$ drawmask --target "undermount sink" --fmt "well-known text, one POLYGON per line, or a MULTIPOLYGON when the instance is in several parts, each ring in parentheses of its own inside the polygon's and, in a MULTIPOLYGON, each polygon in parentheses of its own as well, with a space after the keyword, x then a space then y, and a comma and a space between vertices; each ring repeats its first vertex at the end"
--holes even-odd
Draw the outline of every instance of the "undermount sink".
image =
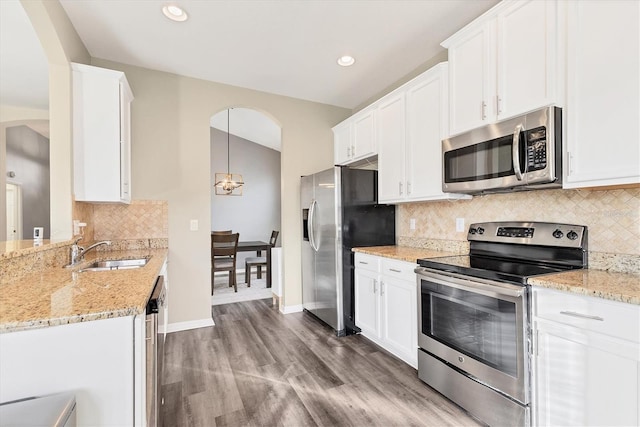
POLYGON ((144 258, 131 259, 113 260, 108 260, 96 261, 82 269, 78 272, 93 271, 107 271, 114 270, 133 269, 140 268, 144 266, 148 263, 150 257, 146 257, 144 258))

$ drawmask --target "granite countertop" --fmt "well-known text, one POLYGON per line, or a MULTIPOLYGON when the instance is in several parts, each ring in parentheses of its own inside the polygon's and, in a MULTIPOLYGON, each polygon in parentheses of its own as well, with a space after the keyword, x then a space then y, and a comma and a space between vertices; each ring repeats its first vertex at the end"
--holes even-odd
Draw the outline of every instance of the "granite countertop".
POLYGON ((447 252, 429 249, 401 246, 377 246, 373 247, 363 247, 353 248, 353 252, 358 252, 370 255, 380 256, 404 261, 414 263, 416 263, 417 259, 426 258, 434 258, 459 255, 457 253, 447 252))
POLYGON ((125 250, 93 252, 87 255, 85 261, 71 269, 60 267, 50 268, 38 273, 31 273, 14 281, 0 286, 0 333, 103 319, 143 314, 157 277, 167 256, 168 249, 145 249, 143 250, 125 250), (143 268, 95 272, 77 272, 95 260, 114 259, 140 258, 150 256, 149 262, 143 268))
MULTIPOLYGON (((531 285, 538 286, 611 300, 640 305, 640 275, 589 269, 584 269, 546 275, 528 279, 531 285)), ((455 253, 403 246, 381 246, 379 247, 369 247, 353 248, 353 252, 359 252, 371 255, 381 256, 415 263, 418 258, 434 258, 459 255, 455 253)))
POLYGON ((529 280, 531 285, 553 289, 611 300, 640 305, 640 275, 589 269, 583 270, 576 270, 536 277, 529 280))

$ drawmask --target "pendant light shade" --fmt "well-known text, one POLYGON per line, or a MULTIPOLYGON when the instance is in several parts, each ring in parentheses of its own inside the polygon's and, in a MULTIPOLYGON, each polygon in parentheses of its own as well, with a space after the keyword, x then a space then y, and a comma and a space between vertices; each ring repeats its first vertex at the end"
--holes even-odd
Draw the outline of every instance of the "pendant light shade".
POLYGON ((242 188, 244 184, 243 179, 241 174, 234 174, 230 172, 230 130, 229 126, 230 120, 230 109, 227 110, 227 173, 215 173, 215 182, 214 186, 216 195, 235 195, 242 196, 242 188))

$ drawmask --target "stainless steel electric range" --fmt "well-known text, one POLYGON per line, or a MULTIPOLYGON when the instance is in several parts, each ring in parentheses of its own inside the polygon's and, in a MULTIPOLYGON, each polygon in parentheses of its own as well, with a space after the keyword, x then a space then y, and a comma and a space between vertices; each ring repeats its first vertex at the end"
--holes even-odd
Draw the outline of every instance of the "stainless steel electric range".
POLYGON ((419 337, 418 373, 419 378, 481 420, 492 426, 530 425, 530 362, 531 351, 528 278, 536 276, 587 267, 587 226, 536 222, 490 222, 471 224, 467 238, 470 244, 470 255, 417 260, 419 314, 418 323, 419 337))

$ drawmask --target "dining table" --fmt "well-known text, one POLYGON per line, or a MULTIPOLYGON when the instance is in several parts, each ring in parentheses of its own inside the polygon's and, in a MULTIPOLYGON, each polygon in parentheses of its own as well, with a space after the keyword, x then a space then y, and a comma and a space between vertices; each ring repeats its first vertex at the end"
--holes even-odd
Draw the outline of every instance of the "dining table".
MULTIPOLYGON (((267 288, 271 288, 272 284, 271 277, 271 246, 268 242, 260 241, 239 241, 237 249, 238 252, 256 252, 258 257, 262 256, 262 251, 266 251, 266 282, 267 288)), ((258 278, 261 278, 261 267, 258 270, 258 278)), ((248 272, 244 273, 248 275, 248 272)))

